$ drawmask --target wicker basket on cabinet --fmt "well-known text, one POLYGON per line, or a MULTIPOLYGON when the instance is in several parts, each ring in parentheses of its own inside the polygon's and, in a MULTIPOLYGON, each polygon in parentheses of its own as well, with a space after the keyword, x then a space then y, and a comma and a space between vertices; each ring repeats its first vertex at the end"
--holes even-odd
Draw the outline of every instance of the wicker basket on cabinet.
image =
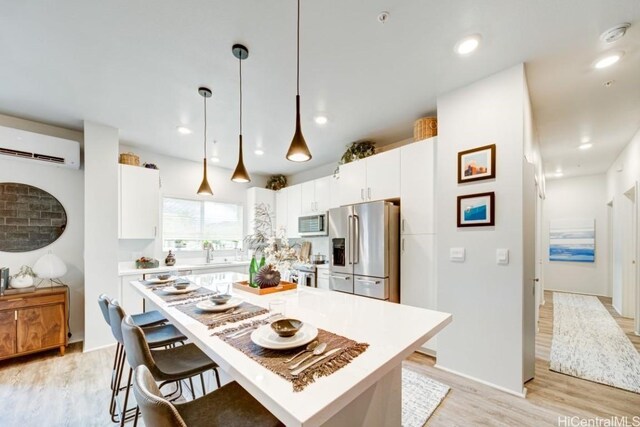
POLYGON ((140 166, 140 157, 135 154, 131 152, 128 152, 124 153, 120 153, 119 158, 119 163, 122 164, 137 166, 140 166))
POLYGON ((425 117, 419 119, 415 121, 414 126, 414 140, 418 141, 436 136, 437 136, 438 132, 437 125, 437 117, 425 117))

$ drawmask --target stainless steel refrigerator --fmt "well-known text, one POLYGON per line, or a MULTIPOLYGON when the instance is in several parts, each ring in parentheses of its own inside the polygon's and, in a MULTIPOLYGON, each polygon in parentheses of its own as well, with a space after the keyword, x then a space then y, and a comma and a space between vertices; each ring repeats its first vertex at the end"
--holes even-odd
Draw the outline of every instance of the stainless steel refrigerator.
POLYGON ((337 291, 395 302, 399 302, 399 207, 389 202, 379 201, 335 208, 329 211, 329 232, 331 255, 329 270, 330 289, 337 291))

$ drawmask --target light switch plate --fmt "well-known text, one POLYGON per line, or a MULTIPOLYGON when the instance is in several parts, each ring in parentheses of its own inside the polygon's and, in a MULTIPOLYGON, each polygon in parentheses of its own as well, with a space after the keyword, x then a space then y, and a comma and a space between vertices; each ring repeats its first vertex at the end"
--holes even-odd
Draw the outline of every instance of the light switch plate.
POLYGON ((465 248, 463 247, 459 247, 455 248, 450 248, 450 261, 457 262, 464 262, 465 260, 465 248))
POLYGON ((500 248, 496 249, 496 261, 498 265, 508 265, 509 263, 509 250, 504 248, 500 248))

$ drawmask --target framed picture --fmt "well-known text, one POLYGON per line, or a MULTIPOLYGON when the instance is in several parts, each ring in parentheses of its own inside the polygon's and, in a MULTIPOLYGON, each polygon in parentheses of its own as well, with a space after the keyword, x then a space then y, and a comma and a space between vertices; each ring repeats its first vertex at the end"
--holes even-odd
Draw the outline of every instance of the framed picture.
POLYGON ((496 145, 493 144, 464 151, 458 153, 458 183, 463 183, 496 178, 496 145))
POLYGON ((595 219, 566 219, 562 220, 550 220, 549 248, 549 261, 574 262, 582 262, 591 263, 595 262, 595 219))
POLYGON ((495 192, 489 192, 487 193, 482 193, 458 196, 457 201, 457 227, 495 226, 495 192))

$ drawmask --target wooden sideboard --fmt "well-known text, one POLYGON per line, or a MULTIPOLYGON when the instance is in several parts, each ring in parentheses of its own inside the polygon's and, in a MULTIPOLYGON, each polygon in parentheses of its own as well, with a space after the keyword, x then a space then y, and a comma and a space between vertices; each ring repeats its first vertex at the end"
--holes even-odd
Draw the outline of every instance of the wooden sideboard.
POLYGON ((67 342, 67 328, 68 310, 67 287, 41 288, 31 292, 19 292, 7 291, 4 296, 0 297, 0 360, 55 348, 59 349, 61 355, 64 355, 67 342))

